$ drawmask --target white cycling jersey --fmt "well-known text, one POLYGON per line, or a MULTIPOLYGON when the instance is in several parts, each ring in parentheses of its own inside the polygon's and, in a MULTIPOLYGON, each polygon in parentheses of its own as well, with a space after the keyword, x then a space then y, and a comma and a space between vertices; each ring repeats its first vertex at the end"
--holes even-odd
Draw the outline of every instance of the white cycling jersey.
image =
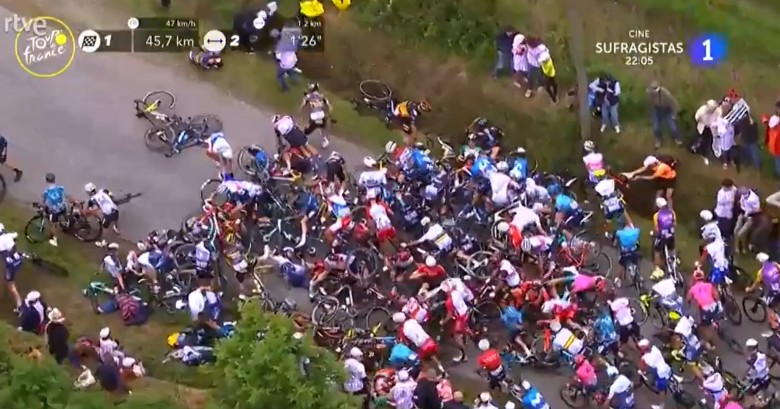
POLYGON ((526 228, 533 226, 541 222, 539 215, 531 209, 527 207, 523 206, 518 206, 517 208, 510 211, 514 216, 510 224, 516 227, 522 231, 526 228))
POLYGON ((104 191, 105 190, 101 190, 96 193, 90 197, 90 201, 99 207, 103 214, 110 214, 117 210, 117 206, 112 199, 109 194, 104 191))
POLYGON ((274 131, 283 136, 287 135, 294 130, 296 126, 294 119, 290 116, 284 116, 274 123, 274 131))
POLYGON ((591 175, 596 171, 604 169, 604 161, 603 154, 594 152, 590 152, 582 158, 589 175, 591 175))
POLYGON ((449 236, 441 225, 437 223, 429 227, 425 233, 420 240, 424 242, 426 241, 431 242, 440 250, 447 250, 451 248, 453 244, 453 239, 449 236))
POLYGON ((370 207, 368 212, 371 218, 374 222, 378 231, 384 230, 393 227, 392 223, 388 215, 386 206, 382 204, 378 203, 373 203, 370 207))
POLYGON ((663 379, 668 379, 671 375, 671 368, 665 361, 663 355, 656 346, 652 346, 650 350, 642 355, 641 359, 654 373, 654 375, 663 379))
POLYGON ((387 170, 385 169, 378 170, 366 171, 362 172, 358 180, 358 184, 366 189, 366 198, 374 198, 381 194, 381 190, 387 183, 387 177, 386 179, 387 170))
POLYGON ((500 172, 491 173, 488 178, 490 183, 492 194, 491 200, 496 206, 502 207, 510 204, 509 190, 513 182, 509 176, 500 172))
POLYGON ((232 153, 232 149, 227 140, 222 132, 213 134, 208 138, 207 143, 207 149, 211 152, 217 153, 221 157, 224 159, 232 159, 233 155, 232 153))
POLYGON ((580 353, 584 347, 584 342, 568 329, 566 328, 562 328, 554 335, 553 342, 554 349, 561 351, 565 351, 574 356, 580 353))

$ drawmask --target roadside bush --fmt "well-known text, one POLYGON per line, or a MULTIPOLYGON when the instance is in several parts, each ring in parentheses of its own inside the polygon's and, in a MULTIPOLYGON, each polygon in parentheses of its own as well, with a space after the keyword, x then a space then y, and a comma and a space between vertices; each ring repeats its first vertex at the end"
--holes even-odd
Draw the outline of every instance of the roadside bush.
POLYGON ((217 362, 213 372, 217 377, 213 398, 221 407, 234 409, 265 408, 308 409, 353 409, 358 406, 353 397, 342 392, 343 367, 330 352, 315 346, 308 335, 299 341, 293 338, 295 331, 289 317, 264 313, 254 304, 245 304, 241 311, 241 321, 232 337, 220 343, 217 348, 217 362), (309 360, 304 366, 303 360, 309 360))

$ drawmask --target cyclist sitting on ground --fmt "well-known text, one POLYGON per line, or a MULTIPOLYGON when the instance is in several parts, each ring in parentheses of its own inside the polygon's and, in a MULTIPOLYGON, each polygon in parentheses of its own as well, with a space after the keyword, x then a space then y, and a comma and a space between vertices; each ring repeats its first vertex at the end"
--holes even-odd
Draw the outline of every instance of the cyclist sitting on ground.
POLYGON ((745 379, 750 386, 746 393, 747 397, 745 402, 747 407, 760 407, 763 405, 756 405, 757 402, 761 402, 763 393, 768 387, 771 381, 769 370, 769 364, 766 354, 758 350, 758 343, 755 339, 751 338, 745 342, 748 368, 745 379))
POLYGON ((44 191, 42 195, 44 208, 47 216, 47 228, 51 235, 48 242, 53 246, 57 246, 58 242, 55 234, 56 228, 61 218, 68 217, 68 203, 73 203, 74 199, 67 195, 63 186, 56 184, 56 179, 54 173, 46 173, 45 180, 48 186, 44 191))
POLYGON ((426 101, 414 102, 409 100, 392 105, 391 120, 399 124, 404 132, 412 137, 416 135, 416 122, 421 112, 429 112, 431 108, 430 104, 426 101))
POLYGON ((233 151, 223 132, 218 132, 210 135, 206 141, 206 154, 210 159, 214 160, 217 166, 220 170, 220 178, 225 180, 233 178, 232 161, 233 163, 233 151))
POLYGON ((195 50, 191 51, 189 57, 192 62, 199 65, 203 69, 221 68, 223 65, 222 57, 221 56, 221 52, 217 52, 206 49, 205 45, 201 45, 200 49, 196 52, 195 50))
POLYGON ((663 278, 663 272, 660 266, 665 265, 664 258, 665 254, 664 249, 671 255, 675 250, 675 240, 676 214, 667 203, 666 199, 660 197, 655 199, 655 204, 658 210, 653 216, 653 223, 654 227, 653 234, 653 244, 655 269, 651 275, 651 279, 656 280, 663 278))
POLYGON ((500 145, 504 134, 500 129, 490 124, 486 118, 478 117, 466 128, 467 135, 475 135, 477 139, 477 144, 485 151, 489 152, 492 159, 497 160, 500 150, 500 145))
POLYGON ((286 116, 274 115, 272 119, 273 128, 277 138, 277 144, 280 148, 284 146, 289 148, 282 150, 282 158, 288 169, 292 169, 292 156, 297 153, 311 161, 311 165, 316 169, 317 161, 312 159, 316 157, 319 153, 309 143, 306 135, 296 124, 294 120, 291 116, 286 116), (286 143, 281 142, 283 137, 286 143))
POLYGON ((780 265, 777 263, 771 260, 767 254, 762 252, 762 253, 757 254, 756 259, 761 265, 757 273, 753 284, 746 288, 746 292, 751 292, 755 290, 759 284, 763 283, 764 291, 764 297, 766 297, 768 306, 772 306, 779 300, 778 295, 780 295, 780 265))
POLYGON ((308 136, 317 129, 320 129, 322 139, 321 148, 326 149, 329 145, 328 135, 326 130, 328 122, 329 113, 333 110, 329 100, 319 90, 319 84, 315 83, 311 83, 307 87, 303 100, 301 104, 301 109, 308 107, 309 113, 309 122, 303 132, 308 136))

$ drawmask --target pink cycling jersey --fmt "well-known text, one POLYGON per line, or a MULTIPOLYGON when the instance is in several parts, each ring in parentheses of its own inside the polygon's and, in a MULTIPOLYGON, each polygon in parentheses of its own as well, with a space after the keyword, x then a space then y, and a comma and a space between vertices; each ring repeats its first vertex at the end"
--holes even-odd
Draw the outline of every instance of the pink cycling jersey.
POLYGON ((577 368, 575 373, 577 378, 579 382, 583 385, 591 386, 596 384, 598 379, 595 370, 591 364, 591 363, 586 360, 577 368))
POLYGON ((705 310, 712 306, 716 302, 713 296, 714 289, 712 284, 708 282, 699 281, 692 286, 689 290, 689 297, 694 299, 697 303, 701 309, 705 310))
POLYGON ((593 276, 583 275, 585 274, 579 274, 574 277, 571 289, 572 292, 580 292, 587 291, 595 287, 597 278, 593 276))
POLYGON ((730 401, 732 402, 729 402, 724 406, 720 409, 743 409, 743 406, 740 404, 736 402, 730 401))

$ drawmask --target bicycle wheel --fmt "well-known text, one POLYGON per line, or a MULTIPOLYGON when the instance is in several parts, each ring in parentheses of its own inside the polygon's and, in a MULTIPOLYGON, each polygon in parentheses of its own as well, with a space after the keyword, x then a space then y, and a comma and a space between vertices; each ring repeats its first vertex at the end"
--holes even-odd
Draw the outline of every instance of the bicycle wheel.
POLYGON ((392 91, 384 82, 377 80, 364 80, 359 85, 360 92, 365 98, 375 102, 382 102, 390 100, 392 97, 392 91))
POLYGON ((392 313, 387 309, 380 306, 373 306, 367 311, 365 322, 365 327, 368 331, 378 327, 382 332, 372 335, 377 336, 383 336, 392 333, 392 313))
POLYGON ((188 268, 194 268, 194 264, 195 244, 187 243, 177 247, 173 252, 173 258, 174 264, 177 270, 188 268))
POLYGON ((164 90, 156 90, 147 93, 143 99, 144 105, 149 106, 155 103, 158 103, 157 109, 171 109, 175 106, 176 100, 175 96, 171 92, 164 90))
POLYGON ((145 133, 144 138, 147 148, 154 151, 168 151, 171 146, 170 141, 173 141, 175 136, 174 131, 170 126, 164 125, 150 127, 145 133))
POLYGON ((738 305, 737 305, 736 301, 730 293, 727 293, 723 301, 723 306, 725 314, 728 319, 733 325, 737 326, 741 325, 742 321, 742 312, 738 305))
POLYGON ((588 407, 588 400, 587 395, 583 393, 582 389, 572 385, 568 383, 562 385, 559 392, 560 399, 570 408, 575 409, 582 409, 588 407))
POLYGON ((193 284, 196 280, 197 275, 193 267, 183 269, 178 269, 172 276, 175 285, 179 287, 183 292, 188 294, 194 287, 193 284))
POLYGON ((25 227, 25 236, 30 243, 40 243, 49 239, 51 236, 50 232, 48 231, 46 219, 44 215, 36 215, 30 219, 27 223, 25 227))
POLYGON ((200 194, 201 202, 203 203, 214 194, 219 186, 223 182, 218 179, 208 179, 201 184, 200 190, 200 194))
POLYGON ((762 300, 755 296, 746 296, 742 301, 742 307, 745 314, 747 318, 751 321, 755 323, 761 323, 765 322, 766 318, 766 308, 762 300))
POLYGON ((336 311, 339 309, 340 303, 337 298, 331 296, 327 296, 320 299, 315 305, 312 310, 312 324, 319 326, 324 326, 333 322, 336 317, 336 311))
POLYGON ((1 204, 4 199, 6 194, 7 188, 6 182, 5 178, 1 175, 0 176, 0 202, 1 204))
POLYGON ((240 149, 237 158, 237 164, 241 171, 250 176, 259 178, 262 182, 268 179, 268 175, 267 171, 259 166, 255 157, 251 150, 254 149, 258 149, 254 146, 245 146, 240 149))
POLYGON ((645 308, 641 301, 635 298, 627 298, 629 303, 629 307, 632 312, 635 322, 641 327, 648 319, 648 313, 645 308))
POLYGON ((83 242, 93 242, 99 239, 102 235, 103 228, 101 220, 96 216, 88 215, 86 216, 81 216, 77 219, 73 228, 73 235, 79 240, 83 242))
POLYGON ((220 132, 224 129, 223 122, 216 115, 212 114, 198 114, 190 119, 190 124, 197 126, 202 139, 208 138, 211 134, 220 132))

